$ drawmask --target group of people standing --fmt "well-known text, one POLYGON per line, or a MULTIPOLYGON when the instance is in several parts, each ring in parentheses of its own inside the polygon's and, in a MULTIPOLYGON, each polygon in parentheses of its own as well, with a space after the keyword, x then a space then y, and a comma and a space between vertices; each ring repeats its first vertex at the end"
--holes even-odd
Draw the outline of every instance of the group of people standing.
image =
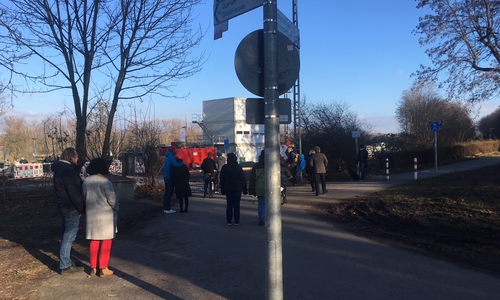
POLYGON ((62 153, 59 160, 53 163, 51 168, 54 173, 53 179, 54 189, 57 200, 57 206, 62 219, 62 235, 60 249, 60 263, 61 275, 74 273, 84 270, 81 266, 75 265, 71 259, 71 247, 76 238, 81 217, 85 214, 86 228, 86 239, 90 240, 89 251, 89 261, 92 275, 106 276, 114 273, 108 267, 112 243, 117 231, 117 214, 119 210, 119 203, 111 183, 107 177, 109 173, 109 165, 107 161, 101 158, 93 159, 87 167, 89 177, 82 182, 77 164, 78 160, 78 154, 75 148, 66 148, 62 153))

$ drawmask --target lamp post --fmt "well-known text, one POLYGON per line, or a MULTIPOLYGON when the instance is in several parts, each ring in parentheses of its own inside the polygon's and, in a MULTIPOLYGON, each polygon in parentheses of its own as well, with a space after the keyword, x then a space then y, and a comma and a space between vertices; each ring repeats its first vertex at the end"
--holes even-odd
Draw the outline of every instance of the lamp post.
POLYGON ((33 137, 32 140, 33 138, 33 156, 35 157, 37 156, 36 149, 36 142, 37 138, 33 137))

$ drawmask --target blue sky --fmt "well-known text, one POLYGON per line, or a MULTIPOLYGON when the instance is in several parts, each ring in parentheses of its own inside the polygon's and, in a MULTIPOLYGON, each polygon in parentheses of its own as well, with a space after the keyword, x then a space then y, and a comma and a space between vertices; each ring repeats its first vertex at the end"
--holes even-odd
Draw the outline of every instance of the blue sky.
MULTIPOLYGON (((417 26, 419 17, 424 15, 425 11, 416 9, 417 0, 364 0, 350 1, 336 0, 310 1, 298 0, 298 17, 301 42, 300 57, 301 68, 300 72, 301 96, 311 103, 336 101, 347 103, 351 110, 367 123, 372 125, 374 130, 381 133, 398 132, 398 127, 394 116, 397 104, 403 91, 409 88, 413 80, 410 76, 422 64, 430 65, 430 61, 418 43, 418 36, 412 35, 412 30, 417 26)), ((205 51, 209 57, 201 72, 190 78, 178 82, 174 95, 189 95, 183 100, 156 97, 154 101, 155 117, 165 119, 177 118, 184 119, 187 114, 189 123, 193 114, 202 114, 202 101, 228 97, 255 97, 242 86, 236 75, 234 67, 234 55, 239 43, 247 34, 263 27, 263 11, 261 7, 229 20, 229 30, 218 40, 213 40, 213 1, 207 0, 207 4, 199 5, 197 22, 208 31, 197 52, 205 51)), ((71 97, 53 93, 48 95, 22 96, 15 100, 15 109, 8 114, 32 118, 43 118, 72 105, 71 97)), ((291 21, 292 17, 292 0, 278 0, 278 7, 291 21)), ((483 103, 480 112, 481 116, 490 113, 499 106, 497 100, 483 103)))

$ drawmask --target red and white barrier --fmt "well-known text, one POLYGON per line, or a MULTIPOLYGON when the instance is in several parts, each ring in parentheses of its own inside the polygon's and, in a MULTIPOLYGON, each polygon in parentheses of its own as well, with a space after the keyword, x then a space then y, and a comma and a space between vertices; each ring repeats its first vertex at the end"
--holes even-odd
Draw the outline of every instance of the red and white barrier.
POLYGON ((21 165, 15 165, 14 172, 14 179, 33 178, 42 177, 43 175, 43 165, 41 164, 23 164, 21 165))
POLYGON ((414 179, 417 180, 417 174, 418 170, 417 163, 417 158, 414 158, 414 179))
POLYGON ((118 161, 113 161, 110 166, 110 172, 114 174, 122 174, 122 162, 118 161))
POLYGON ((136 162, 135 165, 135 173, 144 173, 145 171, 145 167, 143 163, 136 162))
POLYGON ((386 158, 386 179, 388 180, 390 178, 389 175, 389 160, 390 159, 386 158))

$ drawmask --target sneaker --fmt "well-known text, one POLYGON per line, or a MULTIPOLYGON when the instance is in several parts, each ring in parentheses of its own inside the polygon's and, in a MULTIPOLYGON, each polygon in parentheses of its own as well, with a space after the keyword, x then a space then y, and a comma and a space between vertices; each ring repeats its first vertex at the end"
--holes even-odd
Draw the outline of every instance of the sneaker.
POLYGON ((169 210, 164 210, 164 213, 167 214, 175 213, 176 211, 171 209, 169 210))
POLYGON ((242 223, 238 222, 233 224, 236 226, 242 225, 240 224, 242 223))
POLYGON ((231 223, 227 223, 228 226, 231 226, 233 224, 231 223))
POLYGON ((77 267, 72 265, 72 266, 69 267, 64 269, 61 269, 61 275, 66 275, 74 273, 77 273, 83 271, 83 267, 77 267))

